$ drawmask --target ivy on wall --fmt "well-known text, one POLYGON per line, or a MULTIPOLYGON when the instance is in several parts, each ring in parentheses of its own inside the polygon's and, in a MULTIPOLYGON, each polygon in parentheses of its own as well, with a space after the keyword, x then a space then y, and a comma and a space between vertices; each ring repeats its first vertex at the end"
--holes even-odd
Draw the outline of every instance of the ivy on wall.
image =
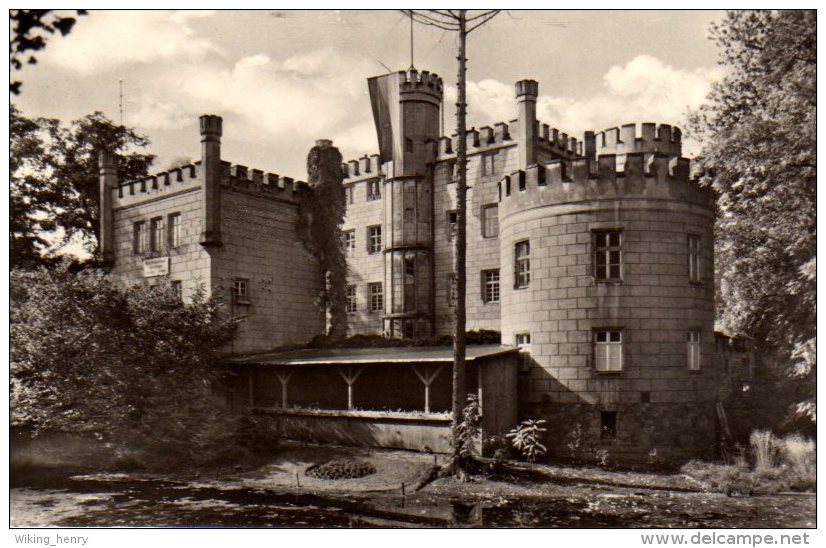
POLYGON ((347 329, 346 298, 346 261, 342 247, 341 226, 343 222, 346 209, 344 188, 342 184, 343 176, 341 168, 342 157, 338 149, 329 141, 321 140, 308 153, 307 164, 309 190, 300 194, 299 223, 299 233, 306 248, 320 263, 325 286, 324 301, 329 320, 327 336, 333 341, 346 337, 347 329))

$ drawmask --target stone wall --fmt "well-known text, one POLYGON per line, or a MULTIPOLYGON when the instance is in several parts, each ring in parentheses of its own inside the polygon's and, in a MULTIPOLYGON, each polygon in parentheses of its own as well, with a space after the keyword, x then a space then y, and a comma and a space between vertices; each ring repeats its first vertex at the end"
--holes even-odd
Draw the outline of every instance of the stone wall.
MULTIPOLYGON (((353 174, 345 179, 346 199, 346 215, 342 231, 354 230, 356 247, 351 253, 346 250, 348 271, 348 284, 356 286, 356 311, 348 313, 348 335, 363 334, 381 334, 383 311, 371 312, 368 284, 375 283, 384 283, 384 261, 382 253, 370 253, 368 227, 373 226, 382 226, 384 238, 383 211, 384 187, 380 199, 368 200, 368 182, 380 182, 376 156, 373 162, 369 172, 352 168, 353 174)), ((386 298, 388 288, 382 287, 386 298)))
POLYGON ((199 171, 192 165, 190 169, 173 170, 173 174, 181 175, 181 181, 174 175, 168 185, 164 183, 164 177, 154 177, 149 180, 123 184, 120 188, 113 189, 114 247, 115 259, 111 273, 122 283, 153 282, 158 278, 144 278, 143 259, 169 257, 169 279, 182 282, 183 295, 186 300, 200 285, 209 292, 210 286, 210 256, 199 243, 201 224, 199 171), (148 231, 150 220, 157 217, 163 217, 167 235, 159 251, 140 254, 134 253, 134 226, 136 222, 145 222, 148 231), (170 249, 168 237, 169 231, 169 214, 181 214, 180 245, 170 249), (157 188, 153 189, 153 180, 157 188))
POLYGON ((322 304, 323 280, 317 261, 306 249, 298 233, 298 205, 291 199, 266 196, 240 189, 223 188, 222 193, 222 228, 223 246, 212 252, 212 283, 214 295, 221 297, 233 315, 245 317, 237 339, 232 344, 233 353, 270 349, 283 345, 307 342, 316 335, 324 331, 325 322, 322 304), (247 280, 249 297, 244 303, 232 297, 235 279, 247 280))
MULTIPOLYGON (((502 274, 502 341, 510 341, 519 333, 531 334, 530 369, 522 378, 521 399, 524 415, 556 422, 562 417, 590 424, 602 413, 615 413, 618 431, 614 443, 625 455, 653 450, 639 435, 646 409, 660 409, 657 413, 685 415, 688 438, 695 440, 659 450, 676 454, 690 452, 690 446, 699 453, 713 440, 713 429, 690 426, 703 421, 716 396, 713 285, 713 200, 710 193, 689 182, 679 165, 668 159, 655 158, 664 169, 643 170, 642 155, 628 155, 624 170, 617 172, 612 156, 607 163, 601 156, 599 172, 577 171, 565 178, 551 171, 563 167, 553 163, 505 178, 500 203, 502 274), (605 282, 595 278, 595 233, 607 230, 622 231, 622 278, 605 282), (595 330, 619 330, 622 334, 622 371, 598 372, 595 365, 595 330), (515 288, 514 244, 524 241, 530 242, 530 283, 525 288, 515 288), (688 272, 688 234, 700 237, 700 281, 690 282, 688 272), (700 371, 689 371, 686 340, 688 331, 700 331, 700 371)), ((585 433, 585 443, 596 443, 600 430, 589 426, 585 433)), ((666 432, 670 428, 666 422, 654 428, 666 432)))

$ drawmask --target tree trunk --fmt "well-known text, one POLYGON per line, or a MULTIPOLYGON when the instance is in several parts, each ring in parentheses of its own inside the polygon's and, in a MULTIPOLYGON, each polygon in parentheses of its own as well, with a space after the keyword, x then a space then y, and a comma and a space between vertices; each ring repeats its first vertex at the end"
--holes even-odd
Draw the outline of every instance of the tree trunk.
POLYGON ((457 187, 457 229, 455 247, 456 297, 454 333, 454 348, 452 408, 454 465, 461 467, 458 456, 460 448, 459 427, 462 421, 462 416, 466 398, 466 233, 467 154, 466 141, 466 10, 459 10, 458 90, 457 113, 457 126, 458 138, 457 163, 458 176, 457 187))

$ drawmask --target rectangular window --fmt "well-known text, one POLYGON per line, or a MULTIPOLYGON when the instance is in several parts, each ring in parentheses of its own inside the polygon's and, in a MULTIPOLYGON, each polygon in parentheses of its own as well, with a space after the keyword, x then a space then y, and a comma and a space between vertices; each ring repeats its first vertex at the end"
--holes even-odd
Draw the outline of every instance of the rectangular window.
POLYGON ((135 254, 141 254, 146 253, 148 246, 148 231, 146 221, 135 222, 133 228, 133 249, 135 254))
POLYGON ((488 303, 498 303, 500 299, 500 274, 498 269, 494 270, 482 271, 482 285, 483 295, 482 293, 483 302, 488 303))
POLYGON ((355 202, 355 186, 356 185, 352 184, 348 186, 346 192, 347 196, 347 203, 350 204, 354 204, 355 202))
POLYGON ((688 243, 688 253, 689 281, 695 283, 700 283, 700 237, 697 235, 688 235, 687 241, 688 243))
POLYGON ((617 281, 621 280, 622 274, 621 264, 622 258, 622 235, 621 231, 600 231, 594 233, 594 276, 597 281, 617 281))
POLYGON ((183 301, 182 281, 172 281, 171 284, 172 289, 178 301, 183 301))
POLYGON ((498 164, 496 161, 496 152, 490 152, 481 155, 481 170, 483 176, 492 175, 496 175, 498 172, 498 164))
POLYGON ((155 252, 163 250, 162 249, 165 238, 165 232, 164 219, 161 217, 151 219, 150 224, 150 249, 155 252))
POLYGON ((688 369, 692 371, 700 371, 700 331, 689 331, 687 334, 687 357, 688 369))
POLYGON ((383 299, 383 286, 381 282, 369 284, 370 306, 370 312, 383 312, 384 308, 383 299))
POLYGON ((368 252, 372 254, 374 253, 378 253, 382 251, 382 226, 372 226, 368 228, 368 252))
POLYGON ((616 439, 617 435, 617 411, 601 411, 601 431, 600 435, 601 439, 610 439, 608 440, 616 439))
POLYGON ((367 201, 372 201, 381 199, 381 190, 380 181, 376 180, 377 181, 367 181, 367 201))
POLYGON ((447 235, 449 240, 453 240, 456 235, 457 231, 458 223, 458 212, 454 210, 447 212, 447 235))
POLYGON ((246 304, 250 304, 249 280, 240 278, 236 278, 234 281, 233 295, 236 303, 246 304))
POLYGON ((595 369, 599 372, 618 372, 622 370, 623 366, 622 330, 597 330, 595 333, 595 369))
POLYGON ((498 204, 484 206, 482 209, 482 236, 486 238, 497 237, 499 232, 498 204))
POLYGON ((515 288, 523 288, 528 287, 530 280, 530 245, 529 241, 515 243, 515 288))
POLYGON ((350 230, 342 232, 342 242, 345 254, 348 257, 352 257, 355 255, 356 245, 356 241, 355 230, 350 230))
POLYGON ((356 285, 348 285, 346 291, 346 312, 351 313, 357 311, 357 300, 356 285))
POLYGON ((181 213, 174 213, 169 215, 168 222, 169 228, 168 239, 169 237, 168 245, 170 249, 176 248, 181 245, 181 213))
POLYGON ((531 349, 531 333, 519 333, 515 335, 515 345, 520 348, 519 361, 519 371, 526 374, 530 369, 531 363, 530 353, 531 349))

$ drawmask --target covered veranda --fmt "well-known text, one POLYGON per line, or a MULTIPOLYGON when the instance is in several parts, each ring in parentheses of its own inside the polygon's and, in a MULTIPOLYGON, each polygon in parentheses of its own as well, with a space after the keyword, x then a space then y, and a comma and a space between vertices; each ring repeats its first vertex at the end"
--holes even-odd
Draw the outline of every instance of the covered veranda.
MULTIPOLYGON (((326 442, 449 452, 453 352, 451 347, 393 347, 388 348, 334 349, 307 349, 277 352, 245 357, 232 358, 228 361, 237 375, 231 400, 233 408, 271 417, 283 437, 326 442)), ((482 415, 483 436, 502 434, 515 424, 517 409, 517 348, 500 345, 480 345, 467 347, 467 392, 478 394, 482 415)))

